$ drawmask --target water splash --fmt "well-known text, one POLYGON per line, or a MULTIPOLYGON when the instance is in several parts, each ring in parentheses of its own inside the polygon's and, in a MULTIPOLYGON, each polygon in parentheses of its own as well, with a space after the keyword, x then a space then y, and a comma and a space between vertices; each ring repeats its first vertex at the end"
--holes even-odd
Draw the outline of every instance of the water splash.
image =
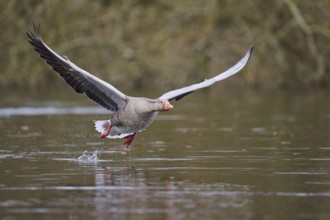
POLYGON ((81 162, 92 163, 90 162, 97 163, 98 159, 97 153, 98 155, 98 150, 96 150, 91 154, 89 154, 88 151, 84 151, 82 155, 77 158, 78 161, 81 162))

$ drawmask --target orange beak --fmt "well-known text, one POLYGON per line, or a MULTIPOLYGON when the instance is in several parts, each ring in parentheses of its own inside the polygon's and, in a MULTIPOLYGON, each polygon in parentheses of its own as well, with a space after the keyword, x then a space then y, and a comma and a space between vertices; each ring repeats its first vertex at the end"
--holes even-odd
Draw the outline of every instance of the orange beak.
POLYGON ((163 107, 165 111, 167 111, 173 108, 173 105, 169 104, 171 103, 167 101, 165 103, 164 101, 163 107))

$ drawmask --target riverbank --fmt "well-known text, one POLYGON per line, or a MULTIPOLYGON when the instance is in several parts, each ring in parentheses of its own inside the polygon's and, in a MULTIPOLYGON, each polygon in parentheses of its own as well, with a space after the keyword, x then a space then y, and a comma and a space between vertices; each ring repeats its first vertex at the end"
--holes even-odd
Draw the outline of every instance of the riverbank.
POLYGON ((294 88, 325 87, 329 85, 329 63, 325 58, 330 56, 330 28, 328 23, 330 4, 326 1, 303 1, 298 4, 289 0, 266 2, 217 1, 213 0, 205 2, 196 0, 175 2, 161 1, 82 1, 26 1, 22 2, 10 1, 0 3, 3 9, 1 26, 4 32, 1 36, 0 84, 1 88, 15 88, 20 87, 37 88, 60 85, 62 82, 36 54, 28 44, 25 32, 31 25, 33 19, 41 23, 41 34, 45 42, 59 54, 68 56, 77 65, 98 76, 125 89, 161 89, 174 88, 203 80, 225 70, 237 61, 246 51, 251 44, 256 48, 250 62, 240 75, 230 80, 229 85, 233 87, 274 88, 294 88))

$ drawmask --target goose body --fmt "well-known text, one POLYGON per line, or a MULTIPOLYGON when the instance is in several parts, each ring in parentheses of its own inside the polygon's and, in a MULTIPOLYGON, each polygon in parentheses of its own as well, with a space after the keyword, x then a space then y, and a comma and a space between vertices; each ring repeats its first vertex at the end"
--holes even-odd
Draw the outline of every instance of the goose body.
POLYGON ((137 131, 141 131, 147 128, 161 111, 167 111, 173 108, 171 101, 178 101, 187 95, 197 90, 210 86, 216 82, 224 79, 240 71, 247 63, 253 51, 252 45, 244 56, 233 66, 224 72, 202 82, 178 89, 167 92, 155 99, 151 99, 143 97, 136 97, 128 96, 123 93, 110 84, 80 68, 72 62, 66 57, 62 57, 55 52, 44 43, 39 33, 39 27, 33 22, 33 30, 28 31, 27 34, 30 43, 41 58, 45 60, 47 64, 65 80, 67 84, 73 88, 78 93, 84 94, 90 99, 109 110, 110 115, 110 119, 102 121, 94 121, 96 130, 101 133, 101 138, 107 137, 110 138, 125 138, 126 149, 130 146, 137 131))

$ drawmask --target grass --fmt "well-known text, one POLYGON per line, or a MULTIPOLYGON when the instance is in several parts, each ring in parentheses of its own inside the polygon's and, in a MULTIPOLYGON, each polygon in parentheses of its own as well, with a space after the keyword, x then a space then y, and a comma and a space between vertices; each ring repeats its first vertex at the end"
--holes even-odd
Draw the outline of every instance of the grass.
POLYGON ((327 87, 330 81, 329 64, 326 58, 330 56, 330 13, 330 2, 326 0, 314 1, 303 0, 298 2, 293 0, 267 1, 209 0, 173 1, 157 0, 139 1, 135 0, 121 1, 54 0, 50 1, 8 1, 0 1, 0 8, 2 8, 0 25, 3 31, 0 37, 1 62, 0 87, 5 88, 26 87, 31 89, 49 86, 57 86, 62 82, 34 52, 28 43, 25 32, 34 19, 41 23, 41 33, 45 42, 59 54, 66 55, 79 66, 120 88, 133 89, 173 88, 202 80, 228 68, 240 58, 252 43, 256 48, 252 58, 246 69, 237 77, 228 82, 231 87, 280 88, 294 88, 327 87))

